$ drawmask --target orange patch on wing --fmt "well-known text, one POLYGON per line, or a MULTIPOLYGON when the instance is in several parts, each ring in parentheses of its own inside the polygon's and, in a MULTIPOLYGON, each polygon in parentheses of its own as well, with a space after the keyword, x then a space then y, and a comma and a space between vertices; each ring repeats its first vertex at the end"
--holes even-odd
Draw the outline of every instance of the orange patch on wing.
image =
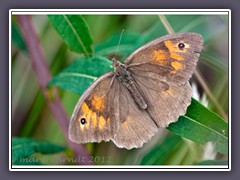
POLYGON ((183 50, 179 50, 178 48, 178 44, 175 44, 168 40, 166 41, 164 41, 165 46, 168 48, 170 55, 171 58, 178 60, 184 60, 184 58, 180 55, 176 53, 178 52, 186 52, 183 50))
POLYGON ((110 118, 108 117, 107 122, 108 126, 110 123, 110 118))
POLYGON ((102 130, 105 128, 106 124, 106 122, 103 116, 100 116, 99 119, 99 129, 102 130))
POLYGON ((182 63, 174 61, 175 62, 171 62, 171 66, 176 70, 184 69, 184 65, 182 63))
POLYGON ((175 70, 170 71, 171 74, 174 74, 178 72, 175 70))
POLYGON ((154 49, 153 54, 154 61, 156 61, 161 64, 163 65, 167 65, 167 56, 164 50, 155 50, 154 49))
POLYGON ((82 105, 81 110, 83 113, 82 117, 79 117, 78 121, 79 121, 80 128, 81 130, 88 129, 90 124, 90 118, 94 112, 91 111, 86 103, 84 102, 82 105), (84 124, 85 125, 81 124, 81 118, 85 118, 86 119, 86 123, 84 124))
POLYGON ((103 100, 104 98, 100 96, 94 95, 93 98, 92 103, 91 101, 93 108, 94 106, 94 109, 101 111, 104 109, 104 105, 103 100))
POLYGON ((126 120, 121 124, 125 127, 129 126, 128 125, 127 120, 126 120))
POLYGON ((84 102, 82 105, 81 110, 83 113, 82 117, 79 117, 78 121, 79 123, 80 129, 83 130, 88 128, 89 126, 89 121, 88 123, 89 117, 90 117, 92 112, 89 108, 87 104, 84 102), (85 118, 87 122, 83 125, 82 123, 81 125, 81 118, 85 118))
POLYGON ((96 128, 97 126, 97 117, 96 112, 93 112, 91 117, 91 121, 93 128, 96 128))
POLYGON ((81 108, 81 110, 85 116, 86 115, 89 114, 91 111, 88 106, 84 101, 81 108))
POLYGON ((173 92, 173 90, 169 88, 170 89, 166 90, 167 93, 172 94, 173 92))
MULTIPOLYGON (((110 120, 109 116, 107 120, 105 120, 103 116, 98 117, 96 112, 92 111, 89 107, 84 101, 81 108, 82 114, 82 116, 78 118, 79 126, 81 130, 88 129, 90 124, 92 125, 90 126, 94 128, 94 129, 98 127, 100 129, 98 130, 102 130, 105 129, 106 125, 108 125, 110 124, 110 120), (81 119, 84 118, 86 119, 86 123, 84 124, 85 125, 81 124, 81 119)), ((96 98, 95 99, 96 101, 96 98)))

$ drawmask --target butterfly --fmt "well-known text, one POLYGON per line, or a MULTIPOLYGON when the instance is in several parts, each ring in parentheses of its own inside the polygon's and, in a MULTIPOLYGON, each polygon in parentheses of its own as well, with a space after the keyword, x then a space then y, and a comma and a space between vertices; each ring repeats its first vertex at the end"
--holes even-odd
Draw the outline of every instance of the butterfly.
POLYGON ((203 48, 203 39, 201 35, 196 33, 186 32, 188 33, 178 33, 164 36, 156 39, 142 46, 136 50, 125 59, 124 64, 113 58, 112 61, 114 71, 106 73, 98 78, 83 94, 76 105, 70 120, 69 127, 69 139, 76 143, 82 143, 108 141, 113 141, 117 147, 129 149, 142 147, 144 143, 148 142, 154 134, 156 134, 159 128, 167 127, 170 123, 176 122, 179 116, 184 115, 191 101, 192 91, 189 81, 195 69, 200 53, 203 48))

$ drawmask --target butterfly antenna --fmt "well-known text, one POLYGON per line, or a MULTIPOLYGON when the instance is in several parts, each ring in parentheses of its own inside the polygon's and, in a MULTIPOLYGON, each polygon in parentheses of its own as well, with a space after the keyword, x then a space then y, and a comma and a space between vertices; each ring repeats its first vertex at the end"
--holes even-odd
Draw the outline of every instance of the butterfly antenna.
POLYGON ((117 47, 117 49, 115 55, 116 57, 118 52, 119 47, 122 37, 124 30, 124 28, 121 33, 117 47))

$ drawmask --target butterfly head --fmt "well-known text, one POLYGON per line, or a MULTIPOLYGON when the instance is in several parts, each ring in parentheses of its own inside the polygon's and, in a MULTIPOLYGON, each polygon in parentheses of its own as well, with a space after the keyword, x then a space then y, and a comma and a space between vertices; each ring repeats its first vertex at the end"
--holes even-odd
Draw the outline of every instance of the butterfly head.
POLYGON ((115 69, 121 65, 121 63, 113 57, 111 60, 114 68, 115 69))

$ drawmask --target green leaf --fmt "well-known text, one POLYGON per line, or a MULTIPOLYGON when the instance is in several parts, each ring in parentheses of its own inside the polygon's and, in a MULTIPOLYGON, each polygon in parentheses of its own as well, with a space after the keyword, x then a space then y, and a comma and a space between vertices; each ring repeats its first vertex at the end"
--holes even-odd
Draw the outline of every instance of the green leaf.
POLYGON ((91 47, 93 42, 88 26, 83 17, 79 15, 48 15, 48 17, 51 22, 60 35, 72 51, 85 54, 85 56, 91 56, 93 53, 92 47, 91 47))
MULTIPOLYGON (((203 37, 205 41, 207 41, 212 37, 222 32, 228 27, 223 25, 224 23, 223 19, 218 16, 195 15, 194 15, 167 15, 165 16, 169 23, 172 27, 176 33, 179 32, 193 32, 200 33, 203 37), (209 28, 209 23, 210 23, 214 22, 215 26, 214 30, 209 28)), ((165 27, 163 25, 161 21, 159 21, 151 27, 143 34, 141 36, 138 43, 140 45, 144 44, 149 41, 162 36, 168 34, 165 27)))
POLYGON ((179 136, 173 135, 169 137, 168 137, 160 144, 151 149, 148 153, 145 154, 140 162, 141 165, 160 165, 164 164, 167 159, 180 147, 183 142, 181 137, 179 136))
POLYGON ((221 58, 223 57, 218 56, 220 55, 211 51, 213 50, 206 49, 208 50, 205 50, 203 54, 201 56, 202 62, 207 65, 213 69, 217 71, 221 74, 226 74, 228 70, 228 65, 223 61, 225 60, 221 58))
POLYGON ((28 116, 25 121, 22 128, 20 135, 22 137, 26 137, 30 136, 34 128, 34 127, 37 123, 39 117, 42 111, 42 108, 45 107, 45 98, 43 93, 42 92, 38 92, 36 96, 35 100, 32 105, 31 110, 29 112, 28 116))
POLYGON ((136 47, 136 42, 137 42, 140 36, 134 33, 126 32, 125 31, 122 35, 122 38, 120 37, 121 35, 120 33, 112 36, 109 39, 104 42, 97 44, 94 49, 95 49, 96 54, 102 56, 106 57, 110 57, 117 54, 121 56, 120 59, 123 60, 138 47, 136 47), (118 52, 115 51, 119 50, 118 51, 118 52), (119 39, 121 38, 121 40, 119 39))
POLYGON ((202 146, 199 144, 182 138, 182 137, 172 133, 168 136, 167 136, 161 144, 158 144, 151 148, 148 152, 143 154, 142 158, 140 159, 139 164, 144 165, 190 165, 197 161, 201 160, 202 154, 202 146))
POLYGON ((105 73, 110 71, 113 69, 111 61, 107 59, 100 57, 94 56, 96 57, 86 58, 82 58, 75 61, 65 69, 61 72, 52 78, 52 80, 47 85, 51 86, 55 85, 64 89, 68 90, 81 94, 90 86, 90 84, 100 76, 105 73))
POLYGON ((195 164, 196 165, 228 165, 228 161, 226 160, 204 160, 206 161, 202 161, 195 164))
POLYGON ((12 42, 14 43, 21 49, 26 53, 27 53, 27 50, 26 45, 22 37, 22 35, 20 31, 18 25, 17 27, 16 23, 13 22, 12 25, 12 42))
POLYGON ((59 152, 65 150, 65 147, 60 146, 43 141, 38 141, 28 138, 19 138, 16 137, 12 138, 12 163, 15 164, 38 164, 40 163, 37 161, 26 161, 25 157, 26 159, 35 153, 50 154, 51 154, 59 152))
POLYGON ((181 136, 198 143, 202 143, 202 144, 210 141, 214 143, 216 145, 216 149, 217 151, 226 155, 228 152, 228 123, 223 119, 219 116, 202 105, 197 101, 193 99, 192 98, 192 102, 190 106, 188 107, 187 112, 185 116, 180 116, 177 122, 175 123, 171 123, 168 128, 170 131, 176 134, 181 136))

